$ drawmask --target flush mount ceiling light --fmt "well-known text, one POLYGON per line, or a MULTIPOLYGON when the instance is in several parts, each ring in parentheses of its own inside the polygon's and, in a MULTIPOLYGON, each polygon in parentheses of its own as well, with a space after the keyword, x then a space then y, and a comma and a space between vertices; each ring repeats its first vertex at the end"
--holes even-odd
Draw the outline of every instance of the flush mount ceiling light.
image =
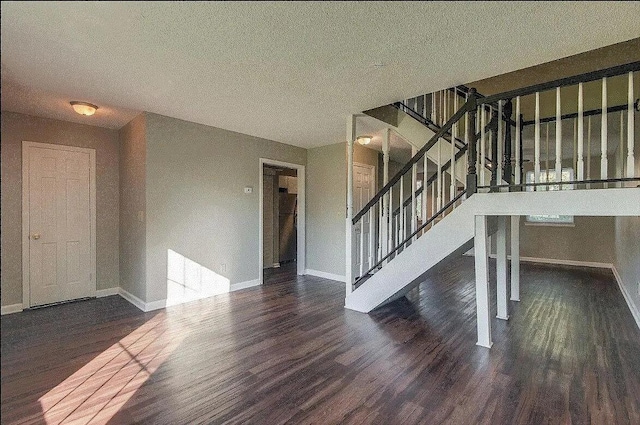
POLYGON ((372 139, 372 137, 370 136, 360 136, 356 138, 356 141, 362 145, 366 145, 370 143, 372 139))
POLYGON ((94 114, 98 108, 99 107, 90 103, 78 101, 71 101, 70 103, 74 110, 76 112, 81 115, 90 116, 94 114))

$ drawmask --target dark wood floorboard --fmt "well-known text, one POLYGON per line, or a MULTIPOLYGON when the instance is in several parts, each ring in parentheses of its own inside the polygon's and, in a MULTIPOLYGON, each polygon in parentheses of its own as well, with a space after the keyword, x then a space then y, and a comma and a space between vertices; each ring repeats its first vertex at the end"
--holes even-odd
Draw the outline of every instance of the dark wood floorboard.
POLYGON ((493 349, 476 346, 473 258, 462 257, 439 266, 407 297, 366 315, 344 309, 344 284, 319 278, 295 276, 295 267, 283 268, 265 277, 265 285, 144 314, 117 296, 3 316, 1 326, 1 420, 3 424, 112 423, 190 424, 194 423, 317 424, 640 424, 640 334, 610 271, 522 264, 521 303, 510 302, 510 321, 493 320, 493 349))

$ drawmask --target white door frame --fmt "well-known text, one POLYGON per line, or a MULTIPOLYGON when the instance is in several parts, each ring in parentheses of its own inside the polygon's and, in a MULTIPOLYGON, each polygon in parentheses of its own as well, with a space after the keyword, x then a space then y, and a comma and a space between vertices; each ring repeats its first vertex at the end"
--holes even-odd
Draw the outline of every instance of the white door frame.
POLYGON ((30 165, 29 160, 28 149, 32 147, 64 151, 80 152, 89 154, 90 158, 90 256, 91 283, 90 294, 93 298, 96 294, 96 206, 95 149, 70 146, 26 141, 22 141, 22 266, 23 308, 28 308, 31 306, 30 299, 30 277, 29 248, 30 239, 29 218, 29 171, 30 165))
POLYGON ((305 165, 289 163, 260 157, 259 162, 259 259, 259 281, 262 286, 263 282, 263 265, 264 235, 263 216, 264 212, 263 199, 263 169, 264 165, 270 165, 294 169, 297 171, 297 200, 298 204, 297 229, 297 252, 296 256, 297 270, 297 275, 304 275, 306 267, 306 226, 305 213, 306 209, 305 198, 306 194, 305 181, 305 165))

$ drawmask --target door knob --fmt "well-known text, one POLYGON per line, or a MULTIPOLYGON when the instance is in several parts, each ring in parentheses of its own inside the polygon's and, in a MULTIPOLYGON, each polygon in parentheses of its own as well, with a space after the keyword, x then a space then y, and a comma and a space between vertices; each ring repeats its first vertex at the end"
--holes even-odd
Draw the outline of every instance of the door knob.
POLYGON ((32 236, 33 239, 36 240, 40 239, 40 235, 41 236, 39 233, 34 233, 32 236))

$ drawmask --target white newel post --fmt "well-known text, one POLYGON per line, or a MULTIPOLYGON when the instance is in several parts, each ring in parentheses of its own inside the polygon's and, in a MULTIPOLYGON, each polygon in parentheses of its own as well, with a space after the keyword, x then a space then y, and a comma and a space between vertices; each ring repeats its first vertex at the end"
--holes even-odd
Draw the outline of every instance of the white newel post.
POLYGON ((356 135, 356 118, 353 114, 347 117, 347 174, 346 225, 345 233, 346 239, 346 248, 345 252, 346 268, 345 274, 346 280, 346 294, 348 295, 352 292, 354 280, 353 279, 353 228, 352 224, 353 214, 353 156, 354 142, 356 135))
POLYGON ((513 301, 520 301, 519 293, 520 273, 520 260, 519 243, 520 221, 520 216, 511 216, 510 236, 511 244, 511 295, 510 299, 513 301))
POLYGON ((474 258, 475 262, 476 297, 477 315, 477 345, 489 348, 492 346, 491 333, 491 325, 489 295, 488 256, 487 248, 488 244, 487 229, 487 216, 475 216, 474 258))
POLYGON ((496 274, 497 282, 497 319, 508 320, 509 316, 508 311, 507 274, 507 254, 506 252, 507 242, 506 238, 507 216, 498 216, 498 227, 496 236, 497 248, 496 274))

